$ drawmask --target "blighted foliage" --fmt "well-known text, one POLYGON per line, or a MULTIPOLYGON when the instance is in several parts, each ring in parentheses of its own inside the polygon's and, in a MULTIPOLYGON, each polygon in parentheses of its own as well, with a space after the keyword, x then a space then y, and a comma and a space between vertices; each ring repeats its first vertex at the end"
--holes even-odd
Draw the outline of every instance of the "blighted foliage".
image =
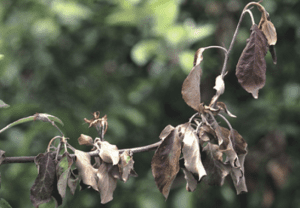
MULTIPOLYGON (((224 78, 227 73, 226 68, 228 58, 241 21, 246 12, 252 15, 248 7, 256 5, 262 15, 259 24, 255 24, 253 17, 250 37, 237 63, 236 74, 238 81, 246 91, 252 94, 254 98, 258 98, 258 91, 265 85, 266 75, 266 66, 265 55, 269 49, 274 64, 278 63, 274 46, 278 40, 275 28, 270 19, 269 15, 263 6, 255 2, 250 2, 244 9, 229 49, 218 46, 211 46, 200 48, 196 51, 192 69, 184 81, 181 90, 183 100, 196 112, 188 121, 175 127, 168 125, 164 128, 159 136, 160 142, 144 147, 121 150, 116 146, 103 139, 108 128, 107 116, 100 118, 100 112, 95 112, 92 119, 83 119, 91 127, 95 127, 99 136, 94 139, 87 135, 81 134, 78 140, 79 144, 93 147, 90 152, 84 152, 73 147, 68 143, 66 138, 54 122, 58 122, 62 124, 61 120, 48 114, 38 113, 26 118, 20 119, 1 129, 0 133, 14 126, 25 122, 38 120, 50 123, 59 130, 62 136, 57 136, 50 140, 47 151, 36 156, 34 160, 38 170, 38 174, 30 192, 31 203, 36 207, 53 199, 57 207, 61 205, 66 195, 67 187, 73 196, 79 184, 81 190, 89 188, 99 192, 102 205, 113 199, 113 193, 117 186, 117 179, 126 183, 130 176, 136 177, 138 173, 134 171, 133 153, 156 149, 151 162, 152 173, 157 187, 167 200, 172 184, 181 168, 186 180, 186 190, 192 192, 196 189, 198 183, 202 182, 212 185, 222 186, 226 177, 230 176, 235 187, 237 194, 247 192, 244 168, 244 164, 247 153, 247 143, 239 133, 234 129, 224 115, 236 118, 228 109, 225 103, 218 101, 219 97, 225 92, 225 85, 224 78), (202 72, 201 64, 204 51, 213 48, 222 49, 225 53, 224 63, 221 73, 216 77, 214 88, 217 92, 212 98, 208 106, 201 102, 200 87, 202 72), (228 126, 220 126, 216 118, 222 118, 228 126), (57 146, 53 145, 56 139, 60 139, 57 146), (74 151, 71 155, 68 150, 74 151), (59 153, 64 150, 62 155, 59 153)), ((5 151, 0 150, 0 165, 6 162, 5 151)), ((0 100, 0 108, 10 107, 0 100)))

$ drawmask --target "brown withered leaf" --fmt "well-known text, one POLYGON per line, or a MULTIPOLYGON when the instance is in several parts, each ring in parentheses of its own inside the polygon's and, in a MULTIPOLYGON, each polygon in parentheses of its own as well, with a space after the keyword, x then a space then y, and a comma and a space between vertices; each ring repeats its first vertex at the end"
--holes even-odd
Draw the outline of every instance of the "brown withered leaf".
POLYGON ((209 141, 213 143, 214 143, 218 140, 216 140, 217 136, 214 130, 209 126, 204 124, 200 128, 199 134, 200 144, 203 145, 205 141, 206 142, 210 142, 209 141))
POLYGON ((112 200, 113 198, 113 193, 117 185, 117 179, 114 178, 109 172, 109 171, 112 167, 112 164, 103 162, 100 166, 97 171, 98 184, 98 188, 100 192, 101 202, 103 204, 104 204, 112 200))
POLYGON ((70 176, 71 172, 71 167, 73 163, 73 160, 71 156, 70 156, 68 152, 64 153, 61 159, 57 165, 56 168, 57 179, 58 179, 57 185, 58 191, 61 197, 64 198, 65 196, 68 180, 70 176))
POLYGON ((0 151, 0 166, 5 159, 5 151, 1 150, 0 151))
POLYGON ((37 165, 38 171, 38 175, 30 191, 30 197, 31 201, 34 206, 34 207, 38 207, 41 204, 49 202, 54 191, 56 184, 55 185, 56 179, 56 163, 52 154, 51 156, 51 152, 46 152, 48 153, 42 154, 42 153, 35 157, 35 164, 37 165))
MULTIPOLYGON (((121 175, 122 180, 125 182, 126 182, 131 174, 131 172, 135 172, 133 168, 134 163, 133 158, 131 155, 129 150, 125 150, 120 156, 120 161, 118 165, 119 169, 122 174, 121 175)), ((134 175, 132 176, 136 176, 138 175, 134 175)))
POLYGON ((204 52, 205 48, 199 48, 196 52, 194 56, 194 59, 193 66, 199 65, 202 61, 203 60, 203 56, 202 53, 204 52))
POLYGON ((227 108, 226 104, 222 102, 217 102, 216 105, 221 112, 224 112, 231 117, 232 117, 236 118, 236 116, 231 113, 227 108))
POLYGON ((247 92, 251 93, 256 100, 258 97, 258 90, 262 88, 265 84, 266 76, 266 63, 264 58, 268 50, 268 46, 266 38, 262 31, 258 29, 257 25, 255 23, 251 28, 251 34, 246 46, 243 51, 241 55, 237 64, 236 71, 236 75, 239 82, 242 86, 247 92))
POLYGON ((183 171, 185 176, 186 182, 187 180, 186 189, 187 191, 192 192, 196 189, 197 185, 197 181, 191 172, 186 169, 187 168, 182 168, 183 171))
POLYGON ((196 175, 197 175, 199 181, 201 178, 207 174, 202 164, 200 151, 199 140, 194 130, 190 125, 190 123, 186 123, 184 127, 185 127, 185 132, 183 136, 183 144, 182 151, 184 160, 184 164, 187 170, 196 175))
POLYGON ((112 163, 113 165, 117 165, 119 161, 119 153, 118 149, 116 145, 113 145, 106 141, 99 141, 96 143, 100 144, 100 151, 99 155, 102 160, 107 163, 112 163))
POLYGON ((267 40, 269 45, 275 45, 277 41, 277 35, 276 30, 273 24, 270 20, 269 14, 267 12, 263 7, 258 7, 259 9, 262 13, 260 21, 258 25, 258 28, 262 31, 265 36, 267 40))
POLYGON ((155 179, 156 184, 158 188, 163 195, 167 199, 172 184, 180 168, 179 165, 179 159, 181 152, 182 142, 178 134, 177 129, 174 129, 162 142, 155 152, 151 162, 152 173, 155 179))
POLYGON ((182 96, 187 105, 194 109, 194 110, 199 111, 200 99, 201 101, 200 92, 200 81, 202 70, 199 64, 194 66, 187 77, 184 81, 182 87, 182 92, 181 90, 182 96))
POLYGON ((81 134, 79 138, 78 139, 78 143, 81 145, 93 146, 93 141, 92 137, 91 137, 87 135, 81 134))
POLYGON ((97 184, 97 179, 96 172, 97 174, 97 169, 93 168, 93 167, 91 164, 91 158, 89 154, 85 152, 79 150, 75 150, 76 159, 75 163, 78 170, 79 175, 83 183, 88 186, 91 186, 94 190, 99 191, 97 184))
POLYGON ((207 173, 207 175, 203 180, 207 182, 210 185, 222 186, 224 182, 225 177, 230 173, 230 169, 229 165, 225 165, 222 161, 223 157, 223 153, 220 150, 218 145, 207 142, 205 146, 203 148, 203 152, 205 152, 206 156, 203 160, 203 164, 207 173))
POLYGON ((71 194, 74 195, 76 190, 79 179, 78 175, 74 173, 76 171, 78 173, 77 169, 69 172, 72 172, 70 173, 70 177, 68 179, 68 183, 67 181, 68 186, 70 189, 71 194))
POLYGON ((173 129, 174 131, 174 127, 171 125, 167 125, 162 131, 159 136, 160 139, 162 140, 166 138, 170 133, 173 129))

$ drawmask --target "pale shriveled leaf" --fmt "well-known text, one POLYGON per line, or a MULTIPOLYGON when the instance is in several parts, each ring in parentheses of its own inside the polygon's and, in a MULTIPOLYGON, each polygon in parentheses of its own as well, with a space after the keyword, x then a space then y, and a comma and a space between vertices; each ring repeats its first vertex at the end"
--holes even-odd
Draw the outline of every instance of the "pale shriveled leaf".
POLYGON ((79 138, 78 137, 78 142, 80 145, 84 145, 91 146, 93 145, 93 141, 92 137, 91 137, 87 135, 81 134, 79 138))
POLYGON ((163 140, 164 139, 169 135, 172 130, 174 130, 174 127, 171 125, 167 125, 162 131, 159 136, 159 138, 163 140))
POLYGON ((185 125, 185 132, 183 138, 183 144, 182 151, 184 160, 184 164, 187 170, 196 175, 197 175, 199 181, 202 177, 206 175, 206 172, 203 166, 201 159, 200 151, 199 140, 195 133, 193 128, 191 127, 189 123, 188 123, 186 124, 185 125))
POLYGON ((58 180, 57 185, 58 191, 62 198, 64 198, 65 197, 66 189, 68 182, 69 177, 70 179, 71 169, 71 165, 73 164, 73 160, 71 156, 67 153, 68 152, 64 153, 61 159, 57 165, 56 170, 58 180))
POLYGON ((203 56, 202 53, 204 52, 205 48, 199 48, 196 52, 194 56, 194 59, 193 66, 199 65, 202 61, 203 60, 203 56))
POLYGON ((183 171, 185 176, 186 182, 187 180, 186 189, 187 191, 192 192, 196 189, 197 185, 197 181, 191 172, 186 169, 187 168, 182 168, 183 171))
MULTIPOLYGON (((120 172, 122 173, 121 177, 124 182, 126 182, 131 174, 131 172, 136 172, 133 169, 133 167, 134 163, 133 158, 128 150, 125 150, 120 156, 120 161, 118 165, 119 167, 120 172)), ((132 175, 135 176, 137 175, 132 175)))
POLYGON ((212 88, 215 89, 217 91, 215 96, 212 98, 211 103, 210 105, 214 104, 217 100, 221 94, 223 94, 225 90, 225 86, 224 81, 222 75, 218 75, 220 76, 217 76, 215 82, 215 86, 212 88))
POLYGON ((113 145, 106 141, 99 141, 96 143, 100 144, 100 151, 99 155, 102 160, 107 163, 112 163, 113 165, 117 165, 119 161, 119 153, 118 149, 116 145, 113 145))
POLYGON ((98 188, 100 192, 101 199, 101 203, 104 204, 112 200, 113 198, 113 193, 117 185, 117 179, 114 178, 109 172, 109 171, 112 167, 112 164, 110 164, 103 162, 100 166, 97 171, 98 183, 98 188))
POLYGON ((181 90, 182 96, 183 98, 187 105, 188 105, 192 108, 197 111, 199 111, 200 99, 201 99, 200 94, 200 81, 202 70, 199 64, 193 67, 191 71, 187 77, 184 81, 182 87, 182 92, 181 90))
POLYGON ((41 204, 49 202, 54 191, 56 184, 56 163, 53 156, 52 156, 50 152, 43 154, 39 154, 39 155, 35 157, 35 162, 38 168, 38 175, 30 191, 30 197, 31 201, 34 206, 34 207, 38 207, 41 204))
POLYGON ((97 179, 96 172, 97 174, 97 169, 93 168, 93 167, 91 164, 91 158, 89 154, 85 152, 79 150, 75 150, 76 160, 76 166, 78 169, 79 175, 82 181, 85 185, 90 186, 97 191, 99 191, 98 188, 97 183, 97 179))
POLYGON ((258 29, 257 25, 255 23, 251 28, 252 32, 251 33, 250 38, 246 46, 241 55, 236 68, 236 75, 239 82, 242 86, 247 92, 252 93, 253 97, 257 99, 258 97, 258 90, 262 88, 265 84, 266 76, 266 63, 264 58, 268 50, 268 46, 266 38, 262 31, 258 29))
POLYGON ((172 184, 180 168, 179 165, 179 159, 181 152, 182 142, 178 134, 177 129, 173 129, 169 135, 165 138, 157 149, 151 161, 152 173, 155 179, 156 184, 158 188, 163 195, 167 199, 172 184))

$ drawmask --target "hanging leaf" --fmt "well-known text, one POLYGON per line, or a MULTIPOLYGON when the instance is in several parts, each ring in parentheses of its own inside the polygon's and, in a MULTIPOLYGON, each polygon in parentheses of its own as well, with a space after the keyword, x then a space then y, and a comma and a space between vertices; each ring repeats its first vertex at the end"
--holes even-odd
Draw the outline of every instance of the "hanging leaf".
POLYGON ((200 81, 202 70, 199 64, 195 66, 194 66, 191 71, 187 77, 184 81, 182 87, 182 92, 181 90, 182 96, 187 105, 194 109, 194 110, 199 111, 200 99, 200 81))
POLYGON ((44 154, 39 154, 39 155, 35 157, 35 164, 37 165, 38 169, 38 175, 30 191, 30 197, 31 201, 34 206, 34 207, 38 207, 41 204, 49 202, 51 199, 52 194, 54 190, 55 183, 56 177, 56 163, 53 156, 52 156, 50 152, 48 152, 44 154))
POLYGON ((277 58, 276 54, 275 47, 274 45, 270 45, 269 48, 270 54, 271 52, 272 59, 274 64, 277 64, 277 58))
POLYGON ((267 52, 268 48, 267 40, 261 30, 260 31, 255 23, 251 28, 251 34, 246 46, 242 53, 237 65, 236 70, 236 75, 239 82, 242 86, 247 92, 251 93, 256 100, 258 97, 258 90, 262 88, 265 84, 266 76, 266 63, 264 58, 267 52))
POLYGON ((216 105, 221 112, 224 112, 231 117, 232 117, 236 118, 236 116, 231 113, 227 108, 226 104, 222 102, 217 102, 216 105))
MULTIPOLYGON (((119 169, 122 174, 122 176, 121 177, 124 182, 126 182, 133 171, 135 173, 134 169, 133 168, 134 163, 133 158, 130 153, 130 151, 126 150, 120 156, 120 161, 118 165, 119 167, 119 169)), ((134 175, 132 175, 136 177, 137 175, 138 174, 134 175)))
POLYGON ((58 180, 57 187, 58 187, 58 191, 62 198, 66 197, 65 196, 67 184, 71 173, 70 168, 71 170, 71 165, 73 164, 73 160, 71 156, 70 156, 68 152, 64 153, 56 168, 56 172, 58 180))
POLYGON ((265 9, 265 8, 260 5, 258 8, 262 13, 260 21, 258 25, 258 28, 262 31, 265 36, 267 40, 269 45, 275 45, 277 41, 277 35, 276 30, 273 24, 270 20, 269 14, 268 13, 265 9))
POLYGON ((162 140, 166 138, 170 133, 171 131, 175 129, 172 125, 167 125, 162 131, 159 136, 160 139, 162 140))
POLYGON ((101 199, 101 203, 104 204, 112 200, 113 198, 113 193, 116 187, 117 183, 117 179, 114 178, 109 172, 109 171, 112 167, 112 164, 110 164, 103 162, 100 166, 97 171, 98 184, 98 188, 100 192, 101 199))
POLYGON ((100 147, 100 151, 99 155, 102 160, 107 163, 112 163, 113 165, 117 165, 119 161, 119 153, 118 149, 116 145, 113 145, 106 141, 98 141, 97 143, 100 147))
POLYGON ((173 129, 169 135, 165 138, 157 149, 151 161, 152 173, 155 179, 156 184, 158 188, 163 195, 167 199, 172 184, 180 168, 179 165, 179 159, 181 152, 182 142, 178 134, 177 129, 173 129))
POLYGON ((187 168, 182 168, 183 171, 185 176, 186 182, 187 180, 186 189, 187 191, 192 192, 196 189, 197 185, 197 181, 191 172, 186 169, 187 168))
POLYGON ((77 171, 78 174, 78 172, 77 169, 69 172, 72 172, 70 173, 70 177, 68 179, 68 183, 67 181, 68 186, 70 189, 71 194, 74 195, 76 190, 79 179, 79 177, 77 177, 77 175, 73 172, 76 171, 77 171))
POLYGON ((91 160, 90 155, 87 153, 79 150, 75 150, 76 160, 75 164, 78 169, 79 175, 83 183, 88 186, 91 186, 94 190, 99 191, 98 189, 97 182, 97 177, 96 175, 97 169, 93 168, 93 167, 90 162, 91 160))
POLYGON ((182 150, 184 161, 184 166, 185 166, 187 170, 196 175, 197 175, 198 180, 202 180, 200 179, 207 174, 203 166, 201 159, 200 151, 199 140, 195 133, 193 128, 191 127, 189 123, 188 123, 186 124, 185 125, 185 132, 183 138, 183 145, 182 150))
POLYGON ((91 137, 87 135, 81 134, 79 138, 78 139, 78 143, 81 145, 93 146, 93 142, 94 144, 92 137, 91 137))

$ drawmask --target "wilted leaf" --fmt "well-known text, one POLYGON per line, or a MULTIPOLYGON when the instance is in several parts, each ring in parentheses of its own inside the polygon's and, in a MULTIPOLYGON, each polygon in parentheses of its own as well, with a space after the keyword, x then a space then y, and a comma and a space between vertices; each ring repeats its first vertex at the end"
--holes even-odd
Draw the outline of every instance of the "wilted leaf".
POLYGON ((212 141, 210 142, 215 142, 215 141, 217 137, 216 133, 215 132, 210 126, 206 125, 202 125, 200 128, 199 134, 200 144, 202 145, 206 142, 212 141))
POLYGON ((267 52, 268 48, 267 40, 261 30, 259 30, 256 24, 251 27, 252 32, 251 33, 250 38, 245 48, 242 53, 237 65, 236 70, 236 75, 239 82, 242 86, 247 92, 251 93, 256 100, 258 97, 258 90, 262 88, 265 84, 266 76, 266 63, 264 58, 267 52))
POLYGON ((119 153, 118 149, 116 145, 113 145, 106 141, 99 141, 96 143, 100 144, 100 151, 99 155, 102 160, 107 163, 112 163, 113 165, 117 165, 119 161, 119 153))
POLYGON ((117 183, 117 179, 114 178, 109 172, 109 171, 112 166, 112 164, 110 164, 103 162, 97 171, 98 183, 98 188, 100 192, 101 199, 101 203, 104 204, 112 200, 113 198, 113 193, 116 187, 117 183))
POLYGON ((134 171, 133 168, 134 163, 133 158, 128 150, 125 150, 120 156, 120 161, 118 165, 119 167, 119 169, 122 174, 122 179, 125 183, 127 181, 132 171, 134 171))
POLYGON ((215 89, 217 91, 215 96, 212 98, 211 102, 210 106, 211 105, 216 102, 220 95, 224 93, 225 89, 225 86, 224 81, 222 75, 218 75, 220 76, 217 76, 215 82, 215 86, 212 88, 215 89))
POLYGON ((1 150, 0 151, 0 166, 5 159, 5 151, 1 150))
POLYGON ((206 173, 206 172, 203 166, 201 159, 200 151, 199 140, 195 133, 193 128, 191 127, 189 123, 188 123, 186 124, 185 125, 185 132, 183 138, 183 145, 182 149, 183 157, 185 162, 184 164, 187 170, 196 175, 197 175, 199 181, 204 175, 205 177, 206 173))
POLYGON ((267 40, 269 45, 275 45, 277 41, 277 35, 276 30, 273 24, 270 20, 269 15, 263 7, 258 7, 259 9, 262 13, 261 19, 258 25, 258 28, 262 31, 265 36, 267 40))
POLYGON ((170 188, 180 168, 179 165, 179 159, 181 152, 182 142, 178 135, 177 129, 173 129, 169 135, 165 138, 157 149, 151 161, 152 173, 155 179, 156 184, 158 188, 167 200, 169 194, 170 188))
POLYGON ((270 54, 271 52, 272 59, 274 64, 277 64, 277 59, 275 47, 274 45, 270 45, 269 48, 270 54))
POLYGON ((92 137, 91 137, 87 135, 81 134, 79 138, 78 139, 79 144, 82 145, 93 146, 93 141, 92 137))
POLYGON ((222 160, 223 156, 222 152, 220 150, 218 145, 208 142, 203 148, 203 152, 205 152, 206 156, 204 160, 203 159, 203 164, 207 173, 207 175, 204 179, 208 184, 213 185, 222 186, 224 182, 225 177, 229 174, 231 168, 227 165, 223 164, 222 160))
POLYGON ((226 105, 224 104, 226 103, 221 102, 217 102, 216 105, 221 111, 222 112, 224 112, 231 117, 237 118, 236 117, 235 115, 234 115, 228 110, 226 105))
POLYGON ((41 204, 49 202, 51 199, 52 194, 56 185, 55 183, 56 179, 56 163, 53 156, 52 156, 50 152, 48 152, 44 154, 39 154, 39 155, 35 157, 35 162, 38 168, 38 175, 30 191, 31 191, 30 197, 32 204, 36 207, 37 207, 41 204))
POLYGON ((11 107, 9 105, 5 103, 1 100, 0 101, 0 108, 6 108, 11 107))
POLYGON ((185 176, 186 182, 187 180, 186 189, 187 191, 192 192, 196 189, 197 185, 197 181, 191 172, 189 172, 186 168, 182 168, 183 171, 185 176))
POLYGON ((57 185, 58 191, 62 198, 66 197, 65 196, 67 184, 71 173, 70 168, 71 170, 71 165, 73 164, 73 160, 71 156, 70 156, 68 152, 64 153, 61 159, 57 165, 56 170, 58 182, 57 185))
POLYGON ((76 166, 78 169, 79 175, 82 181, 85 185, 90 186, 94 189, 98 191, 99 191, 97 185, 97 177, 96 175, 97 169, 93 168, 93 167, 90 162, 91 160, 90 156, 88 153, 80 151, 81 150, 75 150, 76 160, 76 166))
POLYGON ((164 139, 169 135, 172 130, 174 130, 174 127, 171 125, 167 125, 162 131, 159 136, 159 138, 163 140, 164 139))
POLYGON ((183 98, 187 105, 188 105, 192 108, 197 111, 199 111, 200 99, 201 101, 200 92, 200 81, 202 70, 199 64, 193 67, 191 71, 187 77, 184 81, 182 87, 182 92, 181 90, 182 96, 183 98))
POLYGON ((68 186, 70 189, 71 194, 74 195, 76 190, 79 179, 73 172, 74 172, 74 170, 72 171, 71 169, 71 173, 69 178, 68 179, 68 183, 67 181, 68 186))

